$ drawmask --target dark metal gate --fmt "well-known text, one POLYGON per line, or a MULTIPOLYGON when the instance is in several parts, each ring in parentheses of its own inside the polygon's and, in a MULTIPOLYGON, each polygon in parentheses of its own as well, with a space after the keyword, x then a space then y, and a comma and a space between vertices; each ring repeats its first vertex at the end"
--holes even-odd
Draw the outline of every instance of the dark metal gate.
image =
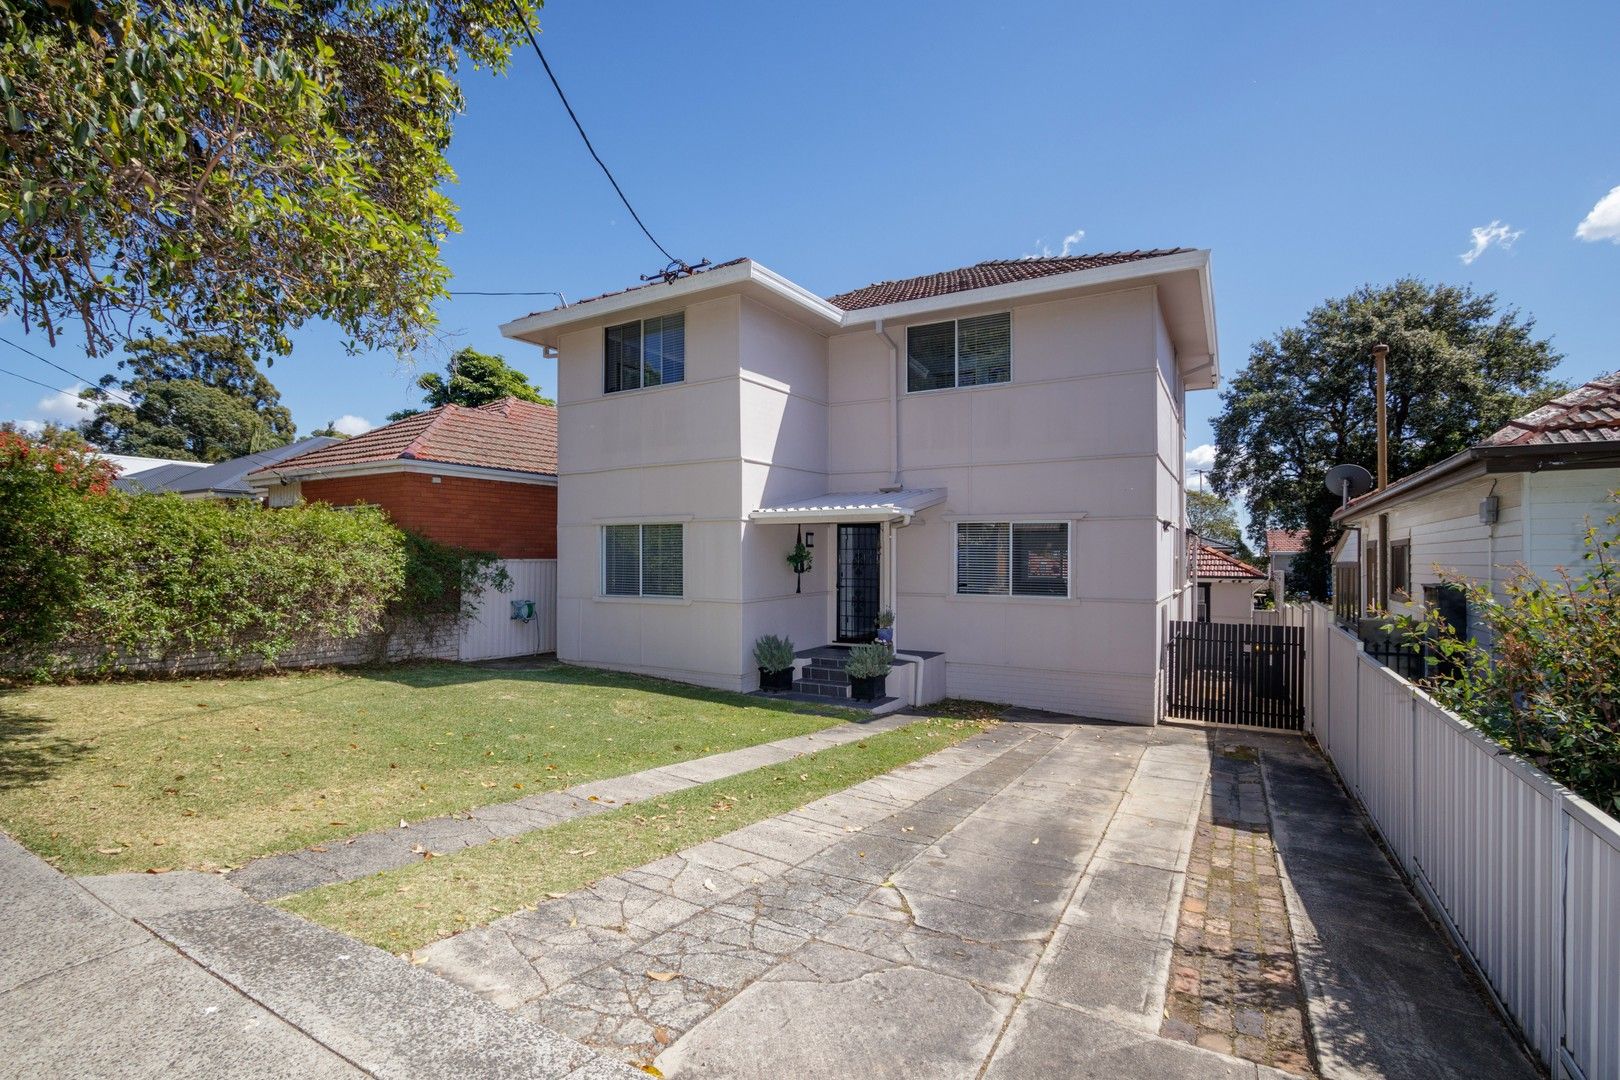
POLYGON ((1302 729, 1305 671, 1304 628, 1300 627, 1172 621, 1166 659, 1166 703, 1169 716, 1206 722, 1292 730, 1302 729))
POLYGON ((840 524, 838 528, 836 597, 837 613, 837 641, 843 643, 871 642, 876 636, 876 620, 881 608, 881 532, 878 524, 840 524))

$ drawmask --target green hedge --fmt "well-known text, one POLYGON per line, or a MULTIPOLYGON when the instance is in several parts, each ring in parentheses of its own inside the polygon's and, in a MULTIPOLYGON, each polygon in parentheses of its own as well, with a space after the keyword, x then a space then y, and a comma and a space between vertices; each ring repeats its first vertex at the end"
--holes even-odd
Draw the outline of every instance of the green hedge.
POLYGON ((185 500, 175 495, 130 495, 76 482, 73 468, 55 469, 65 451, 35 446, 33 454, 18 454, 0 456, 0 566, 0 597, 17 617, 0 617, 0 670, 14 677, 89 670, 112 672, 129 662, 212 654, 231 664, 248 658, 271 664, 299 645, 407 630, 416 634, 444 629, 462 619, 463 600, 505 580, 491 556, 444 547, 399 530, 376 508, 334 509, 317 503, 272 512, 242 501, 185 500))

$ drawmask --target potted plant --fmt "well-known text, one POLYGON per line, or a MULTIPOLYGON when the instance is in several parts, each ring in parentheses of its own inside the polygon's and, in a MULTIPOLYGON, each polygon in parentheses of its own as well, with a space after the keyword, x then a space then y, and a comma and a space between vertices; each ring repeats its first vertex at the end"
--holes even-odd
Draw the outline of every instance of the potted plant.
POLYGON ((892 648, 894 635, 893 628, 895 620, 895 613, 890 609, 883 609, 877 616, 875 621, 877 629, 876 640, 892 648))
POLYGON ((845 669, 850 678, 853 698, 860 701, 874 701, 882 695, 892 663, 892 653, 887 644, 875 642, 856 646, 850 649, 845 669))
POLYGON ((792 690, 795 647, 791 639, 765 634, 756 640, 753 653, 759 670, 760 689, 767 692, 786 692, 792 690))

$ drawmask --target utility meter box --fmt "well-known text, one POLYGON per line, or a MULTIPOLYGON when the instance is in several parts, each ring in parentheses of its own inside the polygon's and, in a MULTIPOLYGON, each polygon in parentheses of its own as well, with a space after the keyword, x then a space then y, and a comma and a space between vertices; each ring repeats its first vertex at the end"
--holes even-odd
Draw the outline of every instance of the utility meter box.
POLYGON ((512 600, 511 605, 511 619, 527 623, 535 618, 535 602, 531 600, 512 600))

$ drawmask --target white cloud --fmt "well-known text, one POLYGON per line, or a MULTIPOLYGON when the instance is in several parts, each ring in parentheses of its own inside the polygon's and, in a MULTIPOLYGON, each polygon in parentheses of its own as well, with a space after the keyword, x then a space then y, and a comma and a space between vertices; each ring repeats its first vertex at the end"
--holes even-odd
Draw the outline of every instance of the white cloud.
POLYGON ((1616 186, 1600 199, 1577 227, 1575 235, 1580 240, 1591 242, 1607 240, 1620 245, 1620 186, 1616 186))
POLYGON ((15 421, 17 428, 25 434, 37 436, 43 432, 46 424, 42 421, 29 419, 15 421))
POLYGON ((76 383, 71 391, 59 391, 43 398, 36 404, 35 410, 49 420, 64 424, 72 425, 89 418, 93 410, 93 405, 79 396, 80 391, 86 387, 84 383, 76 383))
POLYGON ((1494 220, 1488 225, 1471 229, 1473 247, 1459 257, 1464 265, 1470 265, 1482 255, 1489 247, 1497 246, 1507 250, 1523 234, 1523 230, 1515 230, 1499 220, 1494 220))
POLYGON ((1036 251, 1025 255, 1024 258, 1042 258, 1065 257, 1069 256, 1085 237, 1086 233, 1084 229, 1078 229, 1063 238, 1060 250, 1055 252, 1044 237, 1036 241, 1036 251))
POLYGON ((353 436, 361 434, 372 429, 374 425, 364 418, 351 414, 345 414, 332 422, 332 428, 342 434, 348 436, 353 436))
POLYGON ((1185 455, 1186 465, 1189 471, 1196 468, 1209 469, 1213 467, 1216 457, 1216 448, 1211 444, 1203 444, 1186 451, 1185 455))

